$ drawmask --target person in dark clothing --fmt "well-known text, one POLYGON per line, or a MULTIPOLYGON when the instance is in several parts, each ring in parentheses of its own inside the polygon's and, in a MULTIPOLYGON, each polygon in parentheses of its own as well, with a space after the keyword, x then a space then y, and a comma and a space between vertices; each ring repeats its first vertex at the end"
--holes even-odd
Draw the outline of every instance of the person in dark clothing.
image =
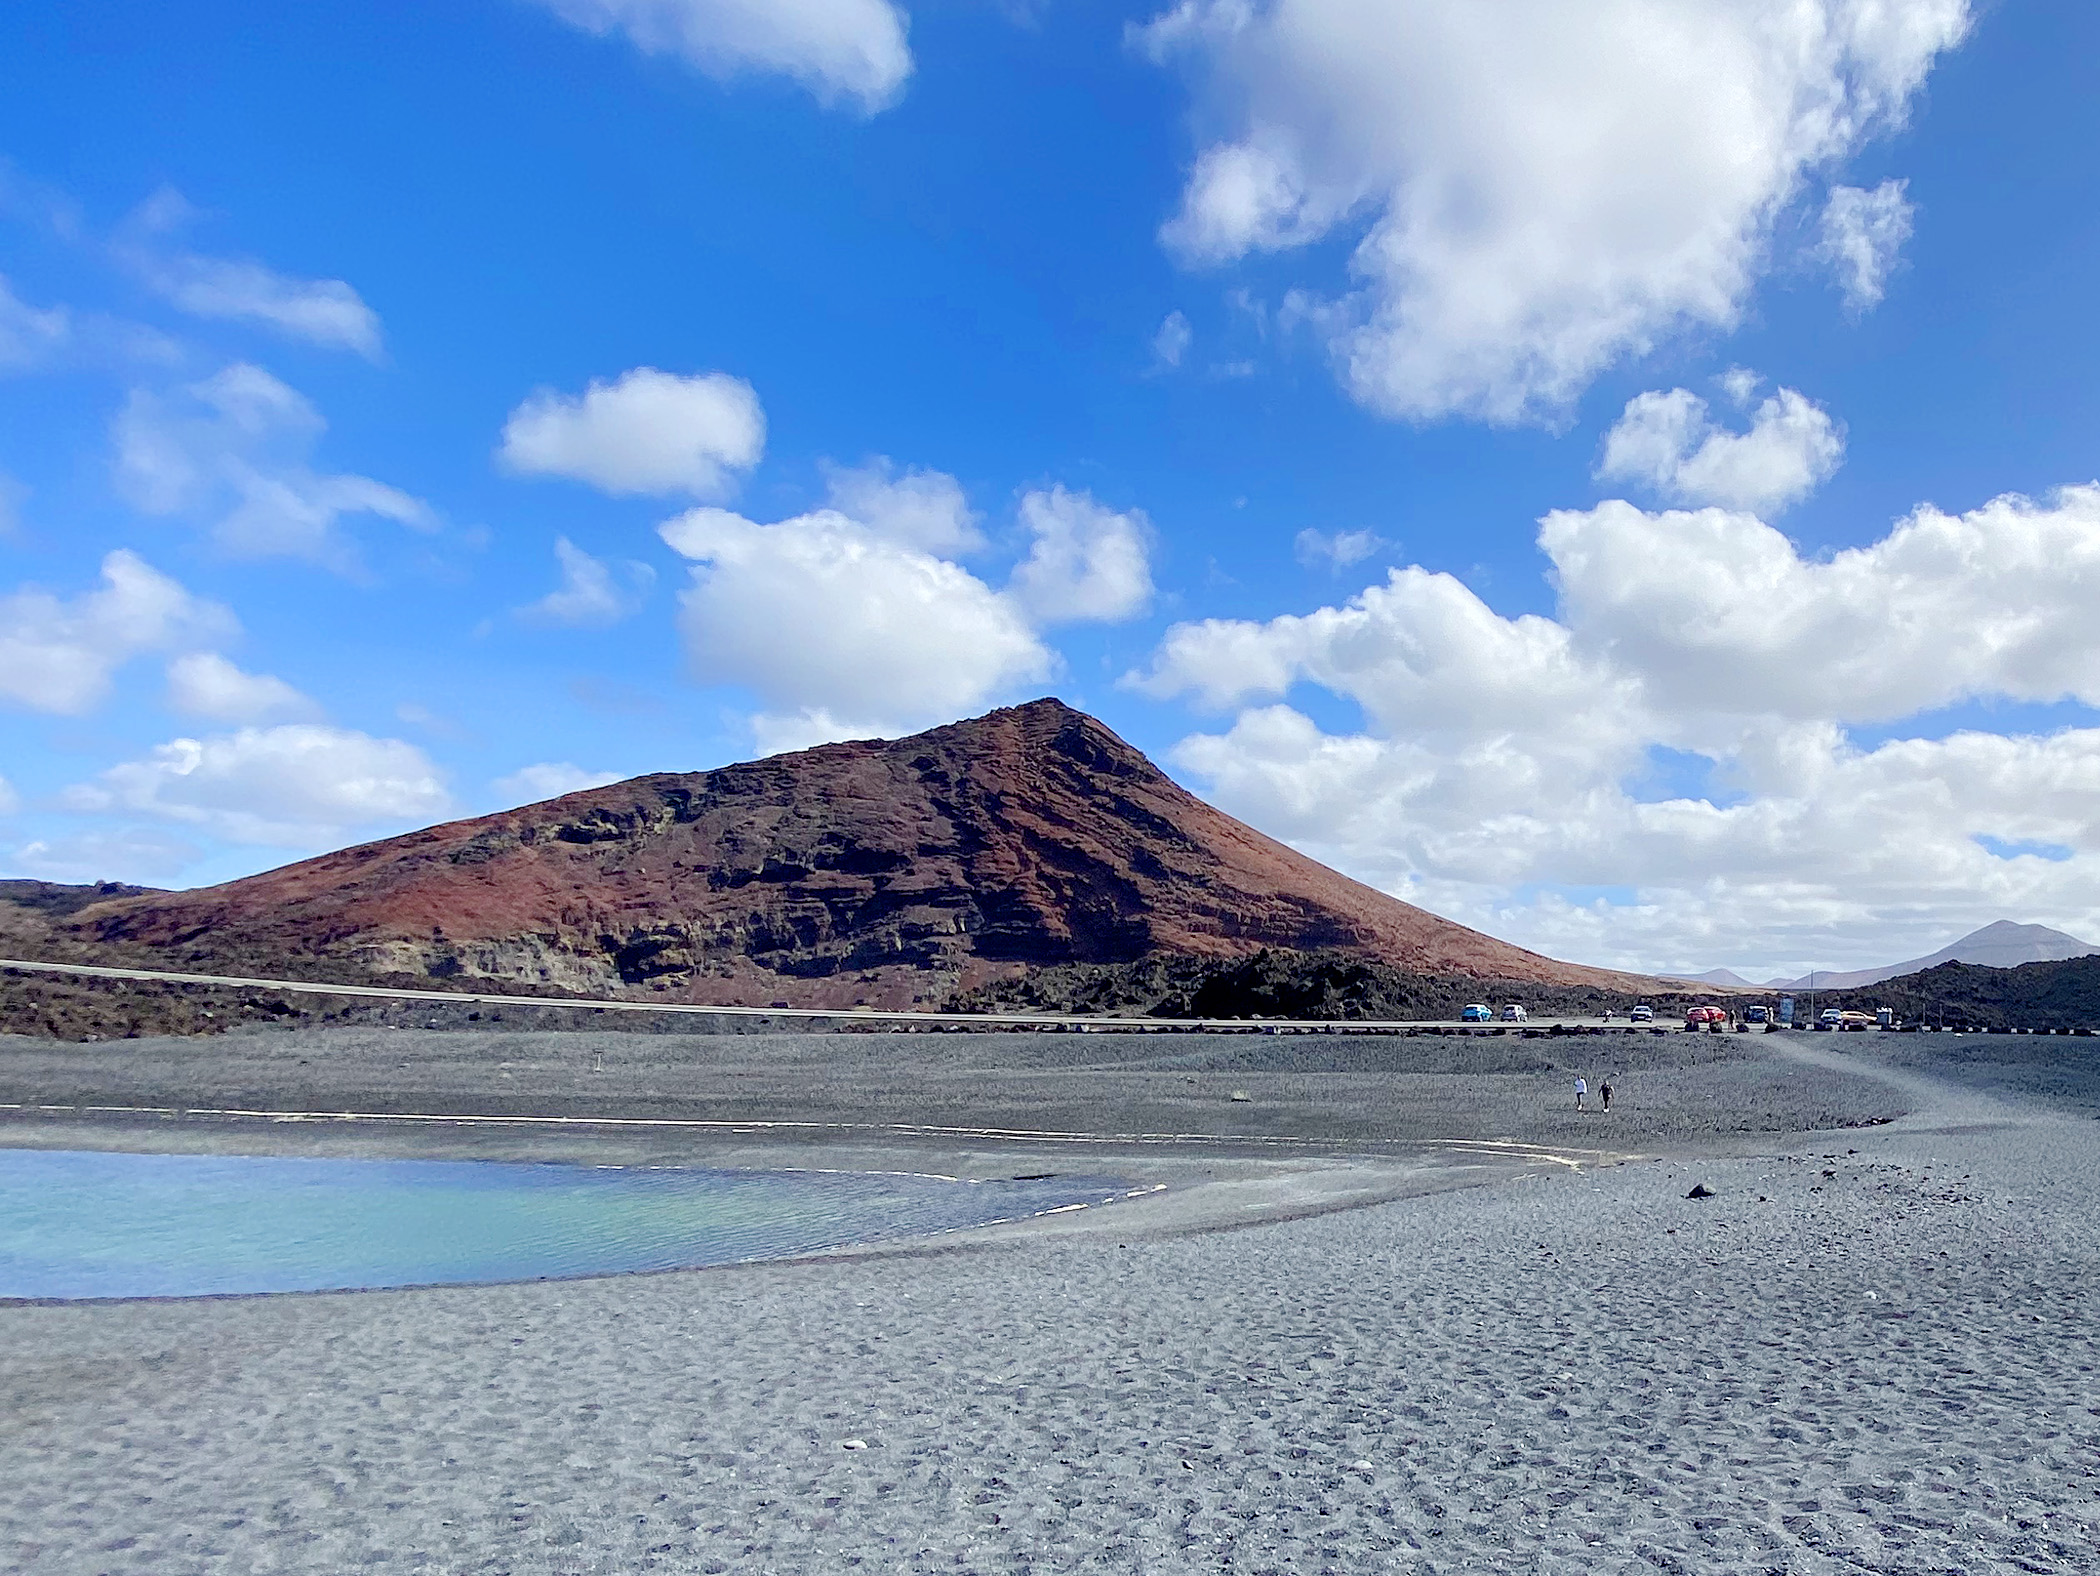
POLYGON ((1609 1111, 1612 1105, 1613 1089, 1611 1081, 1607 1078, 1600 1085, 1601 1106, 1604 1111, 1609 1111))

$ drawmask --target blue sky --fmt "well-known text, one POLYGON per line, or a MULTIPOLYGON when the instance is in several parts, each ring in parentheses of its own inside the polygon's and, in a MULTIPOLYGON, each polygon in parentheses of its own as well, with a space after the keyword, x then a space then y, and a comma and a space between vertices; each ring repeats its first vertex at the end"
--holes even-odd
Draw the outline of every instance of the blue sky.
POLYGON ((2087 79, 2100 19, 2088 6, 1920 0, 1328 0, 1135 6, 851 0, 480 0, 426 7, 9 6, 0 41, 0 870, 188 885, 617 775, 704 767, 832 737, 901 732, 1045 692, 1090 709, 1221 806, 1380 887, 1523 943, 1588 962, 1757 971, 1888 962, 2002 916, 2099 936, 2100 644, 2099 400, 2100 110, 2087 79))

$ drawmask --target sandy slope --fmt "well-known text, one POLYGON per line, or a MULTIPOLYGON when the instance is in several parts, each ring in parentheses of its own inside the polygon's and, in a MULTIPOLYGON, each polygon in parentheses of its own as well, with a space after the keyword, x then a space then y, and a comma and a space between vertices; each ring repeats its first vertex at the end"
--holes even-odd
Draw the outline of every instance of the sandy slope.
MULTIPOLYGON (((1912 1064, 1877 1073, 1911 1117, 1846 1135, 1757 1138, 1752 1155, 1564 1173, 1236 1231, 1144 1240, 1135 1229, 933 1253, 558 1285, 185 1304, 0 1309, 0 1566, 19 1570, 833 1571, 2082 1571, 2100 1565, 2100 1384, 2095 1381, 2096 1124, 2026 1099, 2017 1073, 1965 1091, 1912 1064), (1695 1178, 1720 1197, 1685 1200, 1695 1178)), ((1770 1063, 1774 1085, 1827 1073, 1770 1063)))

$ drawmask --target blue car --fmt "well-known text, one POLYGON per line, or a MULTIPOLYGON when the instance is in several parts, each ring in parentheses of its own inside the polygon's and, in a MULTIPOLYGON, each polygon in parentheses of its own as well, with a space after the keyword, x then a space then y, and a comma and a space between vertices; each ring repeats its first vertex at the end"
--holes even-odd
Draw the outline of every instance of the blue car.
POLYGON ((1464 1022, 1483 1022, 1494 1021, 1494 1011, 1486 1004, 1469 1004, 1463 1008, 1460 1019, 1464 1022))

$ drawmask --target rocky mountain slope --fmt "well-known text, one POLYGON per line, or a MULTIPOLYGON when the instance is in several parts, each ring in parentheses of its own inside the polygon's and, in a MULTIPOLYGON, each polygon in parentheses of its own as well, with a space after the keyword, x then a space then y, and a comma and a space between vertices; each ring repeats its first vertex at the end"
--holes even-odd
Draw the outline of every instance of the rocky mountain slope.
POLYGON ((2100 948, 2051 927, 2001 920, 1983 927, 1926 956, 1891 965, 1856 971, 1824 971, 1790 980, 1769 981, 1773 988, 1843 989, 1861 987, 1925 971, 1950 961, 2004 970, 2035 962, 2056 962, 2100 954, 2100 948))
POLYGON ((457 978, 533 988, 743 1005, 898 1006, 930 1003, 1047 965, 1126 963, 1153 956, 1247 957, 1265 948, 1343 953, 1415 973, 1637 990, 1648 981, 1557 962, 1466 929, 1344 878, 1194 798, 1100 723, 1049 698, 900 740, 842 743, 703 773, 656 775, 350 849, 209 889, 111 898, 64 918, 63 932, 80 946, 190 968, 341 978, 457 978))

